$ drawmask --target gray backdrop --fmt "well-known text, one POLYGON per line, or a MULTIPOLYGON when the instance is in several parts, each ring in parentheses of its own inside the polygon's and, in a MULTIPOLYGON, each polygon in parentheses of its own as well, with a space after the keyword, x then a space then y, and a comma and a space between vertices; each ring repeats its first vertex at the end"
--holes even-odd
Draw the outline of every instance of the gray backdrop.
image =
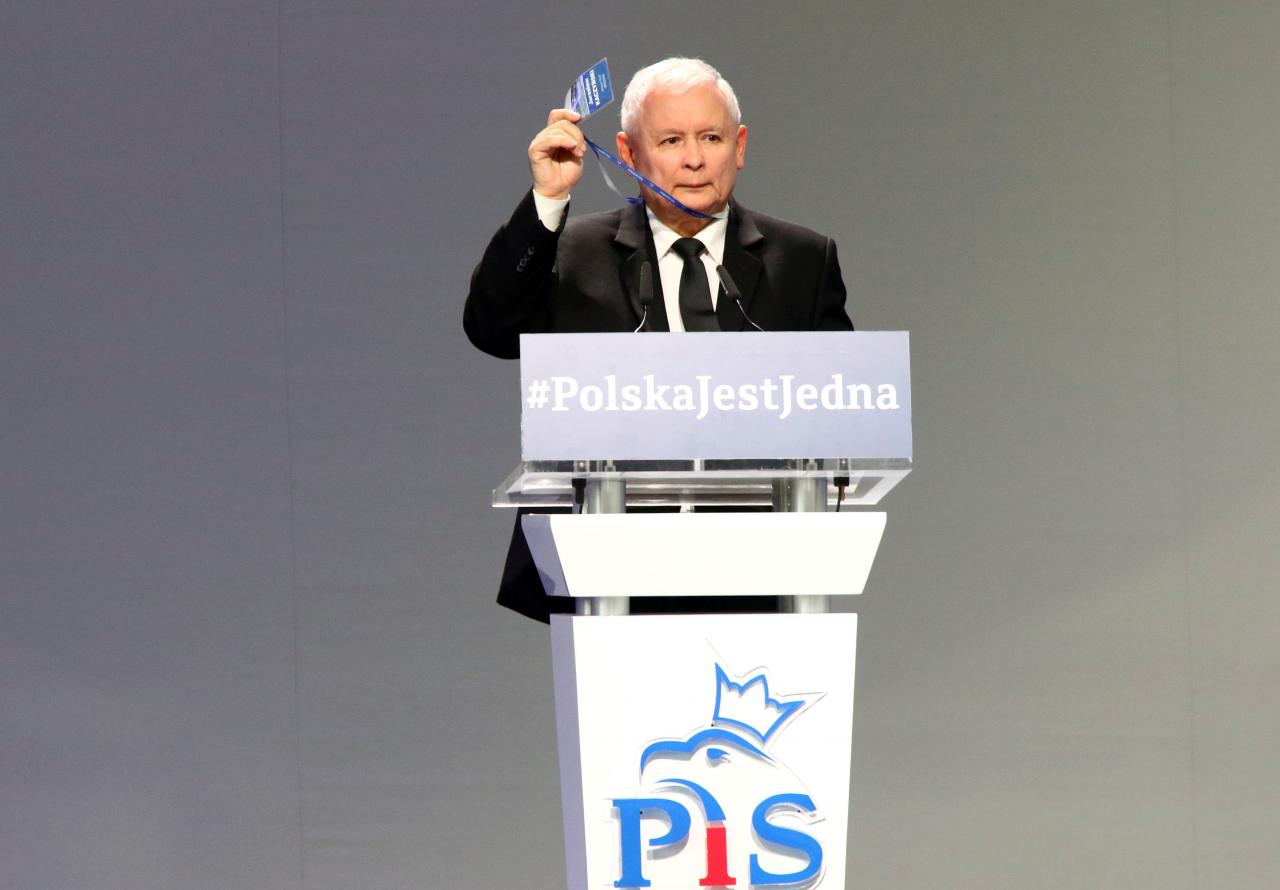
MULTIPOLYGON (((852 887, 1272 888, 1280 878, 1274 819, 1280 796, 1277 412, 1280 233, 1280 4, 1140 0, 681 4, 322 2, 6 2, 0 12, 0 374, 0 884, 9 889, 563 887, 547 632, 491 603, 510 519, 488 507, 489 490, 517 459, 517 367, 472 351, 459 326, 466 281, 484 243, 526 188, 525 146, 576 72, 606 53, 619 77, 667 53, 703 54, 737 84, 751 136, 738 195, 750 206, 809 224, 837 238, 858 325, 912 331, 917 471, 888 499, 889 531, 863 601, 850 842, 852 887)), ((590 169, 574 212, 616 205, 590 169)), ((614 120, 588 125, 603 142, 614 120)))

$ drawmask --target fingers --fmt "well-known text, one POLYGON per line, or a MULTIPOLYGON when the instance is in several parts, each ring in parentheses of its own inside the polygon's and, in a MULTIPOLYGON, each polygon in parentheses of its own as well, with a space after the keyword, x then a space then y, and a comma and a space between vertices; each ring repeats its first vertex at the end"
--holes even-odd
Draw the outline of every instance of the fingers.
POLYGON ((548 114, 548 125, 535 136, 528 147, 528 156, 535 190, 548 197, 566 197, 569 191, 581 177, 586 146, 584 135, 575 123, 581 118, 576 112, 565 109, 554 109, 548 114))
POLYGON ((547 124, 550 126, 558 121, 563 120, 575 123, 581 119, 581 115, 577 112, 569 109, 557 108, 550 111, 548 115, 547 124))
POLYGON ((566 121, 558 121, 538 133, 530 144, 528 153, 532 162, 543 158, 554 157, 559 158, 567 154, 579 158, 584 155, 586 148, 584 134, 573 124, 566 121))
POLYGON ((585 139, 582 132, 574 123, 580 116, 575 112, 563 109, 555 109, 548 115, 548 126, 536 135, 530 145, 530 159, 534 159, 535 151, 540 157, 561 152, 570 152, 580 158, 586 153, 585 139))

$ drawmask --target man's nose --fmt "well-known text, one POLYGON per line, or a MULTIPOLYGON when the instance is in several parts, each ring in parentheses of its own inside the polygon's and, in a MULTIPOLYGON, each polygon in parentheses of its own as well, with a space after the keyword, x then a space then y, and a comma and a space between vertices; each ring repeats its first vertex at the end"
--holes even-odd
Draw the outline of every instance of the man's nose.
POLYGON ((700 144, 695 141, 687 146, 684 158, 684 164, 687 168, 696 170, 701 168, 704 163, 702 148, 700 144))

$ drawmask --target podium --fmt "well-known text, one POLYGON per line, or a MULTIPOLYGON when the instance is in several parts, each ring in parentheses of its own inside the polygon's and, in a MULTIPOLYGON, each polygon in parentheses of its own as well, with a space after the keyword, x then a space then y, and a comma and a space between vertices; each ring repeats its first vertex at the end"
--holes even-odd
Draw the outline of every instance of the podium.
POLYGON ((833 599, 863 593, 885 525, 885 513, 871 509, 910 471, 910 393, 906 334, 829 334, 541 335, 522 338, 522 462, 494 492, 494 505, 569 509, 523 516, 522 526, 548 595, 574 598, 574 615, 552 615, 551 633, 568 888, 845 887, 857 615, 832 611, 833 599), (646 597, 717 597, 759 597, 759 613, 631 614, 632 604, 646 597))

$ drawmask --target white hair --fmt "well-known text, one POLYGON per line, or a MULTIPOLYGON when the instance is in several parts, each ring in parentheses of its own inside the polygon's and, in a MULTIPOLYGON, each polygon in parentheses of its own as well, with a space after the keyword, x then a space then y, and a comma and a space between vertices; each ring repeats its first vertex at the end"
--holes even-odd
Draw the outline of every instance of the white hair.
POLYGON ((714 85, 722 95, 735 127, 740 124, 741 116, 737 99, 732 87, 715 68, 700 59, 672 57, 640 69, 633 77, 626 88, 622 101, 620 113, 622 130, 633 137, 645 100, 657 89, 679 94, 683 94, 703 85, 714 85))

